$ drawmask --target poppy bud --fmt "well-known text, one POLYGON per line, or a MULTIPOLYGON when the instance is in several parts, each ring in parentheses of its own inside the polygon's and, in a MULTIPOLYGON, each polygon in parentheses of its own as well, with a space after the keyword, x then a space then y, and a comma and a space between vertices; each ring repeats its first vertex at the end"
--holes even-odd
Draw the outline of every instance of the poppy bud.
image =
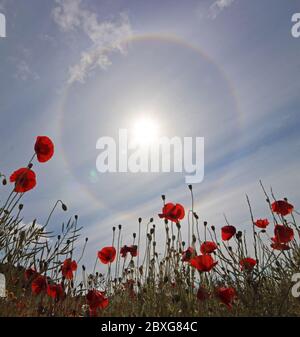
POLYGON ((153 222, 153 218, 150 218, 150 222, 152 223, 153 222))
POLYGON ((204 225, 206 228, 207 224, 207 221, 204 221, 204 225))
POLYGON ((5 177, 2 181, 2 184, 5 186, 7 183, 7 181, 5 177))
POLYGON ((232 247, 230 245, 228 248, 229 251, 232 251, 232 247))
POLYGON ((284 201, 288 202, 288 200, 285 196, 284 201))
POLYGON ((67 206, 63 203, 62 202, 62 207, 63 211, 67 211, 67 206))
POLYGON ((142 217, 138 218, 138 222, 141 223, 142 222, 142 218, 140 218, 142 217))
POLYGON ((165 201, 165 195, 161 195, 162 200, 165 201))
POLYGON ((88 237, 86 237, 85 240, 85 242, 88 242, 88 237))
POLYGON ((82 265, 82 268, 84 272, 86 270, 85 265, 82 265))
POLYGON ((78 220, 78 215, 73 216, 75 217, 75 220, 78 220))
POLYGON ((60 240, 61 236, 59 235, 58 234, 57 239, 60 240))
POLYGON ((19 204, 19 210, 22 210, 23 208, 23 204, 19 204))
POLYGON ((114 232, 116 229, 116 227, 114 225, 112 229, 113 229, 114 232))
POLYGON ((118 227, 119 229, 120 231, 122 227, 122 226, 120 223, 118 227))
POLYGON ((267 197, 266 202, 269 203, 270 201, 269 197, 268 199, 267 197))
POLYGON ((188 187, 192 192, 192 185, 188 185, 188 187))
POLYGON ((196 213, 195 211, 193 214, 196 219, 197 219, 198 221, 199 217, 196 213))
POLYGON ((238 239, 241 239, 242 237, 242 232, 240 231, 238 231, 236 235, 237 240, 238 239))
POLYGON ((211 228, 214 232, 215 230, 215 226, 211 226, 211 228))
POLYGON ((135 240, 136 236, 136 233, 133 233, 133 237, 135 240))
POLYGON ((266 230, 264 229, 260 231, 262 232, 260 233, 266 233, 266 230))
POLYGON ((28 166, 29 170, 30 169, 34 166, 33 165, 31 162, 28 166))
POLYGON ((185 241, 182 241, 182 245, 184 248, 185 244, 185 241))
POLYGON ((168 220, 166 218, 164 221, 166 225, 168 224, 168 220))

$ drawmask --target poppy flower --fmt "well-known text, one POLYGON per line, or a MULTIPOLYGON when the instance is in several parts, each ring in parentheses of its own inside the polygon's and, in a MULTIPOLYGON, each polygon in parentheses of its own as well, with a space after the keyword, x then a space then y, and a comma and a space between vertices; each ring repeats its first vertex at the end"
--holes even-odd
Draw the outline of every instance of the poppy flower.
POLYGON ((49 137, 45 136, 38 136, 34 147, 35 152, 37 156, 38 161, 42 163, 46 162, 51 159, 54 153, 54 145, 52 141, 49 137))
POLYGON ((228 225, 223 227, 222 226, 221 233, 222 239, 223 241, 227 241, 231 239, 235 234, 236 232, 236 228, 233 226, 228 225))
POLYGON ((28 168, 21 168, 12 173, 10 177, 10 182, 15 183, 15 186, 14 191, 18 193, 23 193, 28 191, 32 189, 36 186, 36 177, 35 172, 28 168))
POLYGON ((115 248, 111 246, 112 247, 105 247, 101 249, 98 253, 98 257, 103 264, 106 264, 111 263, 115 260, 116 254, 116 250, 115 248))
POLYGON ((268 219, 259 219, 255 221, 255 226, 259 228, 265 229, 269 224, 269 223, 268 219))
POLYGON ((89 290, 88 294, 86 295, 86 299, 90 308, 90 309, 92 312, 97 310, 98 308, 103 309, 104 309, 108 306, 109 302, 107 297, 105 297, 104 293, 94 289, 95 290, 89 290))
POLYGON ((228 287, 221 287, 216 290, 216 295, 223 304, 225 304, 230 310, 232 307, 232 303, 233 301, 236 297, 236 292, 234 288, 228 287))
POLYGON ((137 246, 135 245, 133 245, 129 247, 125 245, 125 246, 122 247, 120 251, 120 254, 123 258, 127 256, 127 253, 130 253, 132 257, 136 257, 138 252, 137 251, 137 246))
POLYGON ((197 255, 195 249, 193 247, 189 247, 187 250, 182 253, 182 261, 185 262, 189 262, 193 256, 197 255))
POLYGON ((126 257, 128 252, 129 252, 129 247, 125 245, 122 247, 121 246, 120 253, 121 257, 125 258, 126 257))
POLYGON ((45 276, 39 275, 33 281, 31 285, 32 293, 36 295, 40 294, 41 292, 46 291, 47 287, 47 280, 45 276))
POLYGON ((129 251, 132 257, 136 257, 138 254, 137 245, 132 245, 129 247, 129 251))
POLYGON ((204 254, 210 254, 217 249, 217 244, 215 242, 209 241, 205 241, 207 242, 203 242, 200 248, 201 253, 204 254))
POLYGON ((185 211, 183 206, 180 204, 167 203, 163 208, 162 210, 162 214, 158 214, 160 218, 164 218, 173 222, 179 223, 179 220, 183 219, 185 215, 185 211))
POLYGON ((32 279, 38 275, 38 273, 32 268, 28 268, 30 269, 26 269, 24 273, 25 280, 28 281, 31 279, 32 279))
POLYGON ((287 226, 281 225, 276 225, 274 231, 275 236, 278 242, 281 243, 287 243, 293 240, 294 238, 294 233, 293 229, 287 226))
POLYGON ((271 208, 272 206, 272 211, 283 216, 285 216, 293 212, 294 206, 288 203, 288 202, 284 200, 280 200, 272 203, 271 208))
POLYGON ((246 270, 249 271, 253 270, 253 269, 257 263, 257 261, 255 259, 251 258, 245 258, 241 260, 240 261, 240 265, 242 270, 246 270))
POLYGON ((190 260, 190 262, 191 266, 195 267, 198 271, 204 272, 208 272, 219 262, 215 262, 211 255, 198 255, 200 256, 196 256, 190 260))
POLYGON ((275 249, 276 250, 284 251, 285 250, 289 250, 290 248, 287 244, 283 243, 280 243, 275 236, 274 238, 270 239, 274 242, 271 244, 271 248, 275 249))
POLYGON ((71 280, 73 279, 73 272, 77 270, 77 265, 76 261, 72 261, 71 258, 69 258, 65 260, 62 266, 62 274, 66 279, 71 280))
POLYGON ((210 295, 206 288, 202 286, 200 286, 197 292, 197 298, 199 301, 203 301, 207 300, 210 296, 210 295))
POLYGON ((52 284, 47 286, 47 292, 48 296, 53 298, 55 300, 60 300, 64 299, 65 295, 65 293, 61 284, 52 284))

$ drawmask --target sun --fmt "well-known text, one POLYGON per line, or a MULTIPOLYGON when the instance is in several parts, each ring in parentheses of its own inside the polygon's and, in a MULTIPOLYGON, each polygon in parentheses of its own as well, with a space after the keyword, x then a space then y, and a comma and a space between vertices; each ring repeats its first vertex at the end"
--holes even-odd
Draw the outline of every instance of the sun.
POLYGON ((132 135, 132 139, 134 144, 140 146, 149 146, 155 142, 158 138, 159 128, 159 124, 152 118, 147 116, 143 116, 136 120, 134 124, 133 123, 132 135))

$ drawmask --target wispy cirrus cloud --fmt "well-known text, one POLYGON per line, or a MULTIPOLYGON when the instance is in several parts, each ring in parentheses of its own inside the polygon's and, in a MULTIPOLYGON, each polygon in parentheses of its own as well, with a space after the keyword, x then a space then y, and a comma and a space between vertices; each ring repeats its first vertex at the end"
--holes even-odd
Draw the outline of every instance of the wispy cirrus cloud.
POLYGON ((53 18, 56 23, 63 32, 76 32, 81 31, 91 40, 91 48, 81 53, 79 63, 70 67, 68 82, 70 83, 78 81, 83 83, 92 70, 99 67, 103 69, 107 68, 111 63, 110 54, 115 51, 123 53, 127 50, 124 41, 132 35, 132 31, 128 16, 122 12, 118 20, 112 21, 99 21, 97 14, 83 7, 81 0, 56 0, 57 5, 52 12, 53 18))
POLYGON ((209 8, 209 17, 213 19, 215 19, 220 13, 221 12, 226 8, 230 6, 234 3, 235 0, 216 0, 209 8))

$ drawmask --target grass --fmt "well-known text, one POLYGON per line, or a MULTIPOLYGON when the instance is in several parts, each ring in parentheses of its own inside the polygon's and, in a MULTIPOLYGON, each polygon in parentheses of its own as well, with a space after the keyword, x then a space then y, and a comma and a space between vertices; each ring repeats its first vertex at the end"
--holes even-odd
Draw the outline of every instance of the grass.
MULTIPOLYGON (((295 218, 298 214, 285 198, 278 203, 272 191, 268 194, 261 184, 271 216, 265 224, 266 228, 259 228, 253 214, 248 196, 249 215, 252 225, 247 229, 248 235, 237 228, 227 237, 219 230, 207 223, 199 224, 199 219, 194 208, 193 187, 189 186, 191 197, 191 209, 184 211, 180 205, 166 203, 166 197, 162 196, 163 209, 159 225, 155 225, 152 219, 145 223, 139 218, 136 233, 133 233, 131 242, 121 251, 120 239, 123 226, 113 227, 112 236, 112 245, 103 249, 99 255, 100 263, 107 263, 107 273, 103 275, 97 272, 96 263, 93 271, 88 271, 83 263, 85 259, 84 254, 88 239, 86 238, 82 252, 77 253, 78 259, 71 267, 70 263, 74 260, 76 243, 80 236, 80 229, 77 216, 70 218, 67 223, 63 224, 59 235, 55 235, 46 228, 54 211, 58 207, 67 212, 67 206, 60 200, 56 202, 44 226, 37 225, 35 220, 29 225, 22 224, 23 197, 30 190, 20 191, 20 187, 29 186, 24 172, 14 183, 14 187, 0 209, 0 272, 6 276, 7 297, 0 299, 0 316, 85 316, 186 316, 300 316, 300 300, 292 295, 292 276, 299 271, 300 259, 299 237, 300 231, 295 218), (215 245, 212 252, 200 253, 200 247, 209 241, 215 245), (45 282, 38 289, 34 286, 38 276, 43 276, 45 282), (187 226, 189 236, 183 242, 181 227, 187 226), (156 241, 158 236, 164 238, 165 247, 158 247, 156 241), (242 261, 247 258, 252 258, 252 265, 247 264, 243 266, 242 261), (49 286, 53 286, 54 292, 49 292, 49 286)), ((27 170, 32 170, 35 154, 27 166, 27 170)), ((6 176, 2 175, 3 185, 7 184, 6 176)))

